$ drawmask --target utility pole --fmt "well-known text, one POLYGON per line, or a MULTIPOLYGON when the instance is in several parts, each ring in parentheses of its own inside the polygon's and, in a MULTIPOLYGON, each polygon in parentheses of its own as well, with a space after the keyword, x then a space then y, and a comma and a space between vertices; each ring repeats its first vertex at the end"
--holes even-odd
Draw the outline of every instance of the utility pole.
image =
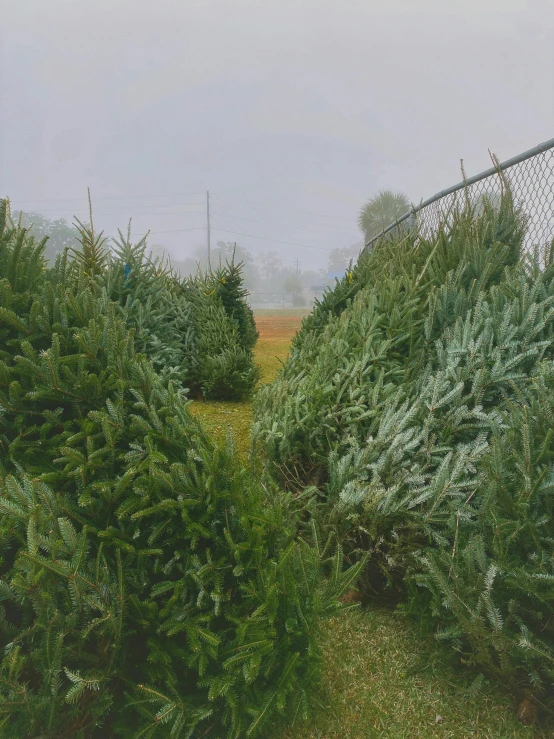
POLYGON ((296 273, 298 276, 299 272, 299 260, 297 259, 295 263, 296 265, 296 273))
POLYGON ((207 247, 208 265, 210 265, 211 252, 210 235, 210 204, 209 189, 207 192, 207 247))

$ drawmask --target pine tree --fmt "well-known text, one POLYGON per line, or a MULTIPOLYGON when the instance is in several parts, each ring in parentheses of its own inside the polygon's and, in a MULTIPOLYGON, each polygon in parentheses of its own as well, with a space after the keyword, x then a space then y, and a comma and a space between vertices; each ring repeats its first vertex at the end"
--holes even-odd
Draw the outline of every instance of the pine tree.
POLYGON ((92 208, 92 203, 89 188, 88 192, 89 206, 89 224, 83 224, 78 218, 76 220, 78 234, 77 239, 81 248, 71 247, 68 250, 84 273, 92 281, 101 276, 104 271, 108 261, 108 252, 106 247, 107 239, 103 236, 103 232, 97 234, 94 228, 92 208))
POLYGON ((242 270, 243 264, 234 264, 234 258, 223 266, 219 266, 209 278, 222 305, 227 315, 237 326, 241 347, 247 350, 252 350, 258 338, 258 334, 255 323, 252 310, 246 301, 247 290, 243 287, 242 270))
POLYGON ((3 468, 0 477, 0 639, 0 723, 5 739, 123 736, 236 738, 263 735, 271 720, 309 708, 309 692, 317 673, 319 656, 316 639, 320 617, 337 611, 341 592, 359 575, 359 568, 343 569, 340 549, 332 561, 316 547, 295 541, 295 507, 283 493, 267 501, 264 487, 238 464, 231 450, 216 448, 189 412, 183 392, 168 379, 157 374, 148 358, 136 352, 134 332, 125 325, 120 305, 109 299, 103 285, 63 255, 40 281, 33 271, 25 276, 16 265, 29 263, 37 245, 18 229, 2 224, 0 263, 14 267, 2 274, 11 307, 0 309, 0 329, 6 337, 0 357, 0 438, 3 468), (322 566, 331 574, 321 582, 322 566))
MULTIPOLYGON (((520 255, 526 222, 507 192, 498 208, 484 201, 478 215, 471 206, 455 213, 428 239, 412 234, 379 244, 326 296, 296 337, 291 355, 276 382, 256 396, 254 434, 258 450, 265 456, 267 476, 302 494, 306 518, 316 522, 323 536, 337 535, 350 559, 372 553, 359 585, 369 593, 393 594, 410 614, 454 648, 455 654, 515 690, 529 690, 552 711, 553 662, 552 475, 551 455, 554 342, 554 276, 550 256, 520 255)), ((306 523, 299 522, 299 532, 304 535, 306 523)))

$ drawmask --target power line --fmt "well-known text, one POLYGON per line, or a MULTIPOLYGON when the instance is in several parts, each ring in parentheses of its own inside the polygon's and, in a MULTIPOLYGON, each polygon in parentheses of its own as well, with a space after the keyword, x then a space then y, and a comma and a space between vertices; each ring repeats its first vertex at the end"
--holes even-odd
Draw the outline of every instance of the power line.
MULTIPOLYGON (((195 195, 202 195, 205 193, 199 192, 189 192, 191 193, 179 194, 147 195, 133 196, 113 196, 97 197, 93 198, 93 202, 101 200, 132 199, 143 199, 173 197, 187 197, 195 195)), ((10 199, 10 203, 23 202, 75 202, 82 201, 84 198, 59 198, 37 199, 10 199)))
MULTIPOLYGON (((215 228, 213 230, 264 241, 325 251, 333 251, 333 249, 298 243, 285 240, 280 240, 242 232, 233 229, 215 228)), ((187 197, 193 195, 200 195, 205 193, 189 193, 180 195, 146 196, 118 196, 97 198, 94 200, 113 200, 147 198, 178 197, 187 197)), ((150 231, 140 234, 132 234, 138 236, 188 232, 202 230, 207 227, 190 227, 192 228, 175 229, 159 231, 150 231)), ((68 199, 55 198, 40 200, 15 200, 9 202, 68 202, 72 200, 83 200, 81 199, 68 199)), ((188 215, 194 211, 188 213, 162 212, 155 212, 151 211, 140 214, 144 216, 149 215, 162 215, 181 216, 188 215)), ((58 211, 48 214, 42 213, 38 215, 61 215, 66 213, 74 215, 78 213, 88 213, 88 209, 80 211, 58 211)), ((129 216, 129 213, 109 212, 99 212, 98 216, 129 216)), ((129 206, 135 208, 153 208, 160 207, 160 203, 151 205, 139 204, 129 206)), ((298 210, 298 212, 319 217, 332 218, 341 218, 337 216, 323 216, 305 211, 298 210)), ((222 197, 234 197, 259 207, 259 204, 237 196, 226 196, 222 197)), ((232 225, 218 212, 214 212, 212 208, 212 212, 228 225, 232 225)), ((256 219, 232 215, 233 219, 256 221, 256 219)), ((329 224, 328 227, 343 230, 350 230, 329 224)), ((275 213, 266 215, 275 218, 283 218, 275 213)), ((199 203, 192 201, 182 205, 199 205, 199 203)), ((309 230, 317 235, 324 235, 318 231, 309 230)), ((211 192, 207 197, 211 200, 211 192)), ((177 204, 168 204, 170 207, 177 204)))
POLYGON ((227 220, 227 218, 222 216, 219 212, 220 211, 214 211, 212 207, 211 211, 212 215, 213 215, 217 216, 215 217, 221 220, 225 226, 230 229, 234 232, 236 229, 236 225, 227 220))
MULTIPOLYGON (((67 216, 88 214, 89 210, 80 208, 74 210, 58 209, 48 211, 42 210, 38 213, 44 217, 67 216)), ((130 204, 129 207, 135 209, 147 209, 161 207, 171 207, 177 205, 186 205, 200 206, 198 201, 189 201, 181 204, 172 203, 160 204, 130 204)), ((119 196, 100 198, 95 198, 95 201, 142 198, 183 197, 202 193, 189 193, 184 195, 146 196, 119 196)), ((68 202, 73 200, 82 202, 82 199, 47 199, 43 200, 9 200, 13 203, 29 202, 33 203, 44 202, 68 202)), ((180 216, 198 211, 194 210, 187 213, 168 211, 163 212, 147 210, 142 215, 171 215, 180 216)), ((278 219, 288 218, 293 219, 297 217, 293 215, 285 215, 261 211, 255 215, 265 215, 271 218, 278 219)), ((230 216, 234 219, 262 223, 265 222, 260 219, 233 214, 230 216)), ((326 223, 326 228, 352 233, 355 229, 326 223)), ((100 211, 95 214, 101 216, 115 216, 128 217, 130 213, 114 212, 104 212, 100 211)), ((316 234, 326 232, 304 229, 316 234)), ((297 211, 310 215, 317 216, 306 211, 297 211)), ((335 216, 318 216, 328 218, 340 218, 335 216)), ((211 204, 213 199, 210 193, 211 204)), ((247 202, 254 202, 243 199, 247 202)), ((220 217, 224 219, 220 212, 220 217)), ((254 203, 256 207, 260 206, 254 203)))
MULTIPOLYGON (((13 212, 22 213, 28 215, 41 215, 45 217, 60 215, 71 215, 89 213, 88 209, 57 210, 49 211, 22 211, 16 208, 13 212)), ((200 211, 196 209, 191 211, 169 212, 144 211, 139 215, 179 215, 194 214, 200 211)), ((161 205, 159 204, 155 206, 151 206, 129 205, 128 207, 133 209, 140 208, 167 207, 178 207, 178 204, 161 205)), ((106 212, 93 210, 94 215, 128 215, 128 213, 114 212, 106 212)), ((199 205, 196 203, 183 203, 183 206, 192 205, 199 205)))
MULTIPOLYGON (((88 209, 70 210, 59 210, 48 212, 42 210, 37 214, 47 218, 61 217, 68 216, 76 216, 89 213, 88 209)), ((198 209, 190 211, 179 212, 171 211, 147 211, 136 213, 135 211, 135 216, 166 215, 181 217, 198 213, 198 209)), ((266 222, 261 219, 232 215, 225 217, 218 210, 217 214, 222 220, 229 224, 226 217, 249 222, 262 223, 266 222)), ((106 216, 131 217, 133 213, 127 212, 110 212, 96 211, 95 216, 106 216)), ((327 230, 318 230, 302 228, 303 231, 319 235, 327 235, 331 233, 327 230)), ((354 229, 350 229, 338 226, 329 225, 327 228, 335 229, 353 234, 354 229)), ((137 208, 146 208, 165 207, 159 205, 136 205, 130 206, 133 210, 137 208)), ((182 205, 200 205, 197 203, 185 203, 182 205)), ((282 219, 282 216, 274 215, 270 217, 282 219)), ((212 206, 213 200, 210 195, 210 205, 212 206)), ((216 214, 212 207, 211 213, 216 214)), ((33 215, 32 211, 26 215, 33 215)))
POLYGON ((200 230, 204 231, 206 227, 198 227, 182 229, 171 230, 154 232, 150 231, 140 234, 133 233, 132 236, 143 236, 148 234, 150 235, 170 233, 176 233, 200 230))
MULTIPOLYGON (((267 241, 284 244, 319 250, 332 251, 331 249, 302 244, 295 242, 274 239, 257 235, 243 233, 235 230, 211 227, 212 230, 258 239, 263 241, 267 241)), ((201 227, 195 227, 180 229, 176 229, 160 231, 149 231, 142 233, 133 233, 132 236, 139 236, 187 232, 207 229, 203 226, 201 227)), ((223 217, 212 209, 211 215, 215 215, 223 220, 229 225, 223 217)), ((162 213, 152 213, 144 215, 162 215, 162 213)), ((168 215, 183 215, 185 214, 172 213, 168 215)), ((96 215, 117 215, 119 214, 104 214, 96 215)))
POLYGON ((333 251, 333 249, 323 247, 319 247, 310 245, 302 244, 295 242, 286 241, 273 239, 250 234, 232 231, 226 229, 216 228, 212 228, 212 230, 228 233, 235 235, 244 236, 261 240, 266 241, 283 244, 319 250, 328 251, 333 251))
MULTIPOLYGON (((142 215, 168 215, 184 217, 188 215, 198 215, 195 213, 186 214, 172 213, 136 214, 122 213, 93 213, 95 219, 100 216, 105 217, 117 216, 128 219, 126 220, 132 219, 130 220, 140 219, 142 215)), ((67 219, 63 218, 66 224, 71 225, 67 219)), ((50 219, 45 219, 53 223, 56 221, 50 219)), ((81 219, 83 214, 77 214, 81 219)), ((32 222, 32 219, 29 220, 32 222)))
MULTIPOLYGON (((321 214, 294 208, 262 204, 237 195, 227 195, 223 193, 215 193, 224 198, 228 198, 237 199, 250 204, 258 208, 270 207, 282 211, 295 211, 303 214, 322 218, 349 221, 351 220, 343 217, 326 214, 321 214)), ((117 200, 175 198, 187 197, 206 194, 203 192, 190 192, 171 194, 167 193, 160 195, 138 195, 106 196, 93 198, 93 202, 108 200, 117 200)), ((76 202, 82 202, 84 198, 37 198, 35 199, 10 199, 10 203, 22 203, 59 202, 63 203, 76 202)), ((159 207, 159 204, 150 206, 147 205, 134 207, 159 207)), ((266 214, 275 217, 283 217, 275 214, 266 214)))
MULTIPOLYGON (((264 237, 256 236, 252 236, 252 238, 258 238, 262 240, 272 241, 278 243, 288 244, 300 246, 306 248, 310 248, 328 251, 333 251, 333 249, 327 249, 323 247, 317 247, 308 245, 300 244, 296 242, 282 241, 264 237)), ((212 227, 212 230, 222 231, 237 235, 244 235, 248 236, 248 234, 242 234, 241 232, 234 230, 227 220, 222 217, 220 213, 213 210, 212 207, 211 213, 223 221, 230 226, 230 230, 223 229, 215 227, 212 227)))
POLYGON ((280 210, 294 210, 299 213, 324 218, 329 218, 346 221, 350 221, 350 219, 343 217, 326 214, 325 215, 288 207, 284 208, 283 207, 275 206, 260 204, 237 195, 226 195, 222 193, 215 193, 216 195, 229 198, 238 199, 256 206, 259 207, 276 207, 280 210))
MULTIPOLYGON (((235 213, 228 217, 235 219, 259 223, 265 223, 266 221, 260 219, 241 216, 236 215, 235 213)), ((333 229, 353 234, 355 230, 354 228, 349 228, 338 226, 334 226, 330 224, 326 227, 333 229)), ((333 232, 319 230, 319 231, 307 228, 303 228, 302 230, 312 233, 321 235, 322 234, 329 235, 333 232)), ((277 215, 273 215, 269 217, 276 218, 282 220, 284 216, 277 215)), ((218 214, 222 217, 220 212, 218 210, 218 214)), ((303 227, 304 223, 299 225, 303 227)), ((294 219, 294 216, 290 217, 294 219)))

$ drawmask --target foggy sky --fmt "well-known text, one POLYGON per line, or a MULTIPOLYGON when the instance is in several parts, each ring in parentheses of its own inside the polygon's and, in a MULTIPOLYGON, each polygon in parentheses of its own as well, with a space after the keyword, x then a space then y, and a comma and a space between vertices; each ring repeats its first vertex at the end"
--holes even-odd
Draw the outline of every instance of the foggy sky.
POLYGON ((111 234, 133 217, 133 233, 153 232, 150 242, 164 245, 181 258, 205 241, 205 190, 213 197, 212 240, 235 240, 253 252, 276 250, 287 264, 298 257, 303 268, 324 266, 328 250, 360 241, 355 219, 362 203, 383 187, 403 191, 415 202, 459 181, 462 157, 468 176, 490 166, 488 148, 503 160, 554 136, 554 3, 547 0, 308 0, 157 0, 0 0, 0 196, 9 195, 15 209, 36 210, 53 217, 85 216, 87 186, 91 187, 97 223, 111 234), (293 242, 314 248, 275 243, 264 239, 293 242))

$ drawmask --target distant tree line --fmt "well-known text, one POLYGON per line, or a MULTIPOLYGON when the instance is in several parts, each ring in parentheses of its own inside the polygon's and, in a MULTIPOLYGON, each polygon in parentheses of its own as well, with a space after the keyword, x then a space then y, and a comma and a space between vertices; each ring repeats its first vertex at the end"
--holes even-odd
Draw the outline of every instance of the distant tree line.
POLYGON ((13 212, 13 219, 15 223, 19 223, 24 227, 30 230, 32 234, 36 239, 41 240, 45 237, 49 237, 48 238, 44 255, 48 261, 54 261, 56 254, 63 252, 65 248, 76 248, 78 245, 78 231, 63 218, 52 220, 37 212, 25 212, 17 210, 13 212))
MULTIPOLYGON (((321 285, 326 279, 327 270, 305 269, 297 269, 292 265, 286 265, 277 252, 269 251, 253 256, 246 248, 235 242, 218 241, 216 247, 212 249, 210 262, 212 267, 233 260, 243 264, 243 275, 245 287, 251 292, 260 293, 285 293, 296 296, 296 302, 302 303, 298 296, 316 285, 321 285)), ((205 248, 198 247, 195 256, 184 260, 172 260, 172 264, 182 274, 193 274, 199 269, 203 271, 207 268, 207 257, 205 248)))
MULTIPOLYGON (((302 303, 301 294, 315 286, 321 286, 333 281, 333 277, 345 273, 350 263, 355 263, 365 243, 409 210, 411 205, 406 195, 388 190, 382 190, 366 202, 359 212, 358 225, 363 235, 363 241, 330 251, 327 266, 323 269, 297 269, 292 265, 286 265, 276 251, 269 251, 253 256, 244 246, 228 241, 219 241, 211 254, 211 266, 216 267, 231 260, 234 254, 235 261, 243 264, 244 285, 252 293, 283 293, 292 294, 295 302, 302 303)), ((38 239, 48 237, 45 253, 47 259, 52 260, 66 248, 76 248, 78 230, 62 218, 52 220, 37 212, 14 211, 14 219, 21 222, 38 239)), ((198 247, 194 256, 183 259, 171 258, 171 263, 181 275, 194 274, 198 269, 205 271, 208 266, 206 251, 203 247, 198 247)), ((154 245, 150 248, 155 255, 161 256, 169 254, 162 245, 154 245)))

